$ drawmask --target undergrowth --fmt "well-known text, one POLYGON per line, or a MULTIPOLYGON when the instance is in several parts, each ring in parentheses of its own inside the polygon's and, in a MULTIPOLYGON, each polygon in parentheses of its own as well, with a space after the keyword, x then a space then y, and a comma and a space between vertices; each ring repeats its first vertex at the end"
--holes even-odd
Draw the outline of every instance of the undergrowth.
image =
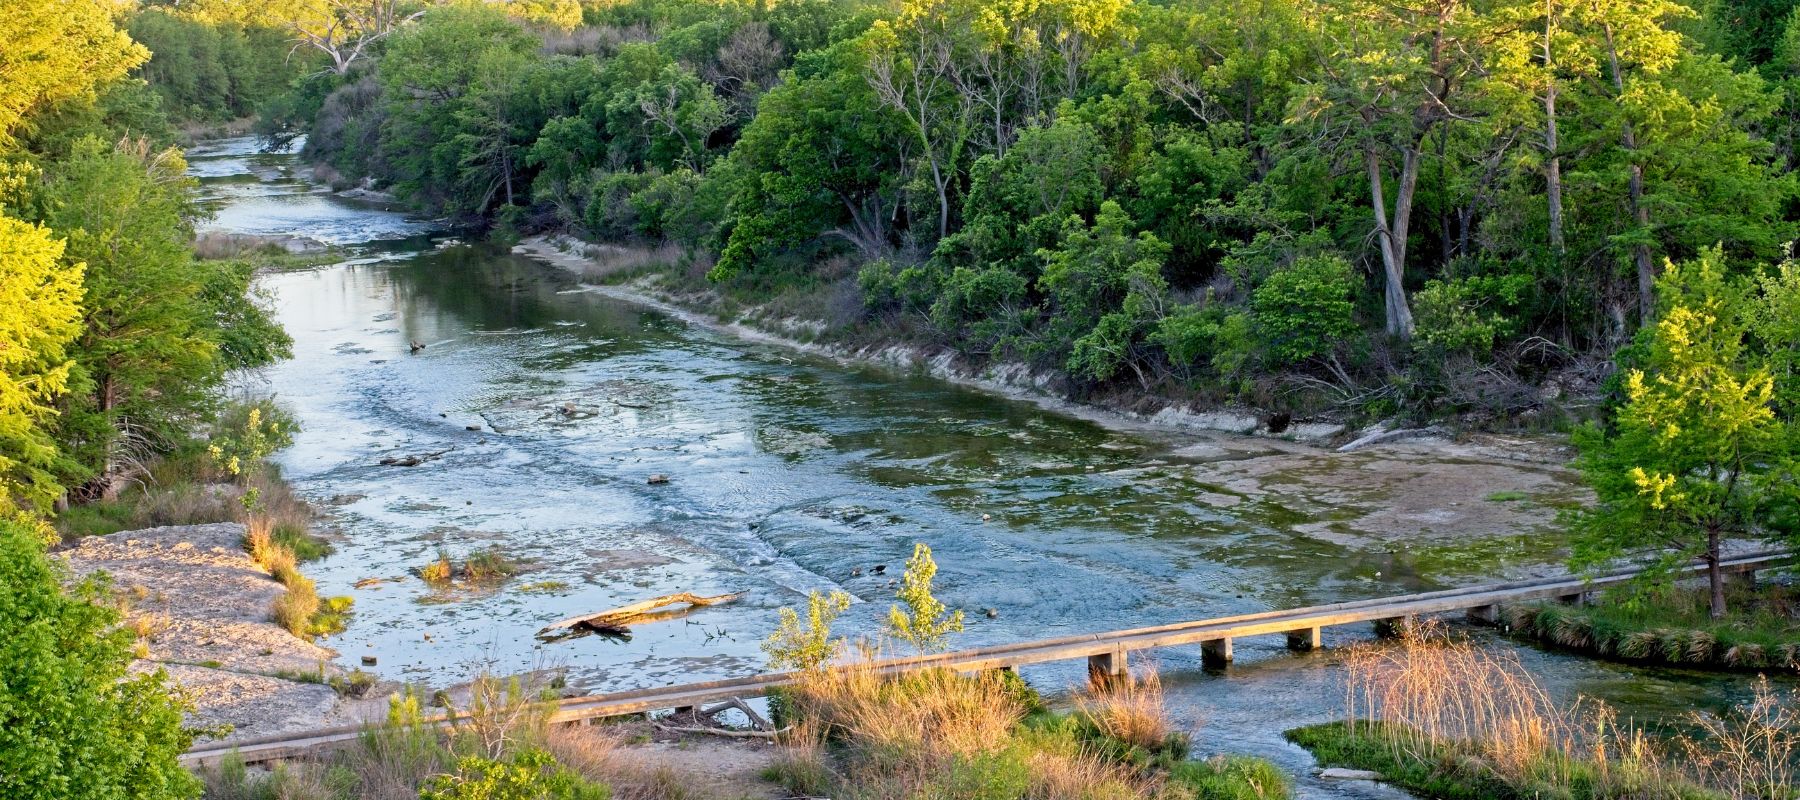
POLYGON ((1739 585, 1728 588, 1729 616, 1717 620, 1710 618, 1706 588, 1673 586, 1630 592, 1616 591, 1602 594, 1595 603, 1582 607, 1546 603, 1506 607, 1501 618, 1514 632, 1560 646, 1608 658, 1728 669, 1800 671, 1800 600, 1791 589, 1773 583, 1756 586, 1739 585))

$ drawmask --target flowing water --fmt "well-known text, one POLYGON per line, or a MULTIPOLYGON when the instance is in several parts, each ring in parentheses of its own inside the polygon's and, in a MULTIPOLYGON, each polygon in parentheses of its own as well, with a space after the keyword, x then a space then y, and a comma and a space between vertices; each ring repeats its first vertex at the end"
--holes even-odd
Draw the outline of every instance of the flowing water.
MULTIPOLYGON (((295 339, 294 357, 254 378, 296 416, 303 430, 278 460, 297 490, 324 508, 341 535, 335 554, 307 568, 325 594, 355 597, 351 628, 330 641, 347 668, 375 655, 382 677, 448 686, 475 671, 563 667, 572 685, 597 692, 754 673, 778 608, 802 603, 810 589, 842 589, 857 598, 839 630, 875 632, 913 542, 928 542, 937 554, 939 597, 970 615, 957 644, 971 646, 1416 591, 1553 569, 1555 542, 1543 535, 1548 507, 1578 494, 1562 470, 1458 456, 1378 455, 1326 464, 1328 453, 1282 442, 1108 427, 920 376, 846 366, 740 341, 586 289, 563 270, 433 235, 431 222, 330 194, 297 176, 292 154, 259 154, 250 140, 227 140, 189 153, 217 212, 209 230, 312 236, 359 254, 346 264, 265 277, 281 322, 295 339), (543 643, 532 634, 549 621, 680 591, 746 594, 739 602, 635 628, 629 641, 593 636, 543 643), (457 560, 491 546, 526 564, 524 572, 497 587, 433 589, 410 573, 445 551, 457 560), (1529 489, 1536 516, 1467 494, 1490 480, 1529 489), (1381 475, 1410 494, 1391 503, 1359 475, 1381 475), (1442 529, 1492 526, 1494 537, 1457 540, 1442 529), (381 466, 382 458, 430 457, 416 467, 381 466), (1418 537, 1371 534, 1413 525, 1418 537), (1466 481, 1425 492, 1448 474, 1466 481)), ((1331 719, 1342 706, 1342 666, 1331 647, 1367 637, 1362 630, 1332 629, 1321 653, 1290 655, 1277 636, 1238 642, 1238 662, 1226 671, 1202 670, 1197 647, 1156 653, 1175 717, 1196 733, 1196 751, 1264 754, 1304 776, 1311 759, 1279 738, 1286 727, 1331 719)), ((1512 651, 1557 697, 1598 696, 1637 720, 1671 720, 1693 708, 1717 708, 1747 693, 1743 678, 1615 665, 1516 645, 1478 632, 1494 648, 1512 651)), ((1026 669, 1027 679, 1053 692, 1080 680, 1081 663, 1026 669)), ((1398 796, 1378 787, 1308 782, 1307 797, 1398 796)))

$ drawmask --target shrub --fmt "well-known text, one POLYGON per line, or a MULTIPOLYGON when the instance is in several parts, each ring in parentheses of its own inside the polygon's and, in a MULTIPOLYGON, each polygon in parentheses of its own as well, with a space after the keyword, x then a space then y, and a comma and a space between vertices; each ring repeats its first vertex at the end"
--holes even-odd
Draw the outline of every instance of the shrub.
POLYGON ((274 600, 271 614, 274 621, 297 637, 310 638, 313 632, 312 623, 322 604, 312 580, 297 575, 291 583, 286 584, 287 590, 274 600))
POLYGON ((1484 356, 1492 353, 1496 339, 1512 332, 1516 324, 1511 318, 1490 308, 1495 305, 1510 307, 1517 304, 1520 297, 1531 285, 1531 276, 1521 274, 1429 280, 1413 297, 1415 320, 1414 344, 1416 348, 1484 356))
POLYGON ((932 593, 932 582, 937 571, 929 546, 919 541, 906 564, 897 597, 907 608, 903 611, 899 605, 891 606, 887 626, 890 633, 908 642, 921 653, 943 650, 946 645, 948 633, 963 631, 964 614, 961 610, 950 613, 932 593))
POLYGON ((783 607, 778 613, 778 627, 761 646, 768 656, 770 669, 817 670, 837 657, 843 650, 845 643, 842 638, 832 638, 831 624, 850 605, 850 596, 840 590, 825 594, 813 590, 808 597, 808 615, 804 624, 793 608, 783 607))
POLYGON ((545 751, 532 747, 505 759, 491 759, 471 755, 457 761, 455 773, 432 777, 420 791, 420 800, 610 800, 611 792, 608 787, 589 782, 573 771, 561 766, 545 751))
POLYGON ((107 595, 104 579, 90 578, 65 587, 62 567, 45 554, 35 526, 0 517, 0 677, 0 783, 8 800, 172 800, 195 797, 200 785, 176 760, 191 745, 192 735, 181 727, 181 706, 166 691, 162 672, 131 677, 126 669, 132 659, 132 632, 118 624, 118 614, 100 603, 107 595))
POLYGON ((1308 256, 1270 275, 1252 294, 1251 303, 1257 330, 1272 365, 1290 365, 1330 352, 1338 343, 1356 333, 1352 298, 1358 283, 1348 262, 1336 255, 1308 256))

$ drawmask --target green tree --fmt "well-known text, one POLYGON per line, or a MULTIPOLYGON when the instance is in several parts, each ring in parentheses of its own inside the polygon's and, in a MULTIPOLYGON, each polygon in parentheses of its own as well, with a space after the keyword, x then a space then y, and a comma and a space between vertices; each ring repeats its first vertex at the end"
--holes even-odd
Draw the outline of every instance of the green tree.
POLYGON ((937 571, 929 546, 919 541, 908 561, 896 594, 905 609, 898 605, 891 606, 886 629, 893 635, 909 643, 921 653, 940 651, 946 647, 948 634, 963 631, 964 613, 960 610, 950 612, 933 594, 932 583, 937 571))
POLYGON ((186 437, 194 422, 211 410, 212 390, 223 376, 212 308, 201 296, 208 267, 197 266, 191 253, 192 219, 198 212, 185 162, 177 150, 154 150, 145 143, 128 143, 117 149, 91 137, 78 142, 69 158, 50 165, 42 189, 45 222, 69 239, 65 260, 86 262, 83 331, 69 351, 77 363, 58 423, 58 436, 70 457, 80 464, 75 483, 98 479, 88 495, 104 494, 119 471, 186 437))
POLYGON ((147 59, 150 53, 113 24, 114 5, 104 0, 9 0, 5 12, 0 14, 0 40, 7 44, 0 52, 0 148, 9 145, 28 116, 63 101, 93 96, 97 88, 121 77, 147 59))
POLYGON ((1038 286, 1048 299, 1050 347, 1068 349, 1067 369, 1092 380, 1107 380, 1123 365, 1138 371, 1139 380, 1148 389, 1149 379, 1138 367, 1139 355, 1134 350, 1161 315, 1159 306, 1168 288, 1160 272, 1171 248, 1148 230, 1132 235, 1133 222, 1116 201, 1103 201, 1091 227, 1076 215, 1067 220, 1058 246, 1038 251, 1045 264, 1038 286))
POLYGON ((19 507, 45 512, 62 490, 57 475, 63 462, 53 433, 55 403, 67 387, 73 364, 68 355, 68 346, 80 332, 82 264, 63 261, 64 242, 52 238, 48 229, 0 215, 0 519, 19 507))
POLYGON ((1699 557, 1708 565, 1713 617, 1727 614, 1723 577, 1718 568, 1725 539, 1736 536, 1800 541, 1796 461, 1800 439, 1774 406, 1774 381, 1767 362, 1750 344, 1751 324, 1745 311, 1755 306, 1746 283, 1728 277, 1716 248, 1687 263, 1670 263, 1658 283, 1661 318, 1641 333, 1642 360, 1624 374, 1625 399, 1609 431, 1589 426, 1575 438, 1581 454, 1578 464, 1597 494, 1597 505, 1568 514, 1576 530, 1574 564, 1585 569, 1646 549, 1661 551, 1668 566, 1699 557))
POLYGON ((105 580, 90 577, 65 588, 63 570, 46 554, 30 526, 0 518, 0 794, 15 800, 176 800, 199 797, 199 782, 177 762, 191 743, 193 734, 181 727, 181 706, 166 692, 163 672, 132 676, 127 669, 132 660, 130 632, 118 625, 118 614, 99 604, 107 597, 105 580))

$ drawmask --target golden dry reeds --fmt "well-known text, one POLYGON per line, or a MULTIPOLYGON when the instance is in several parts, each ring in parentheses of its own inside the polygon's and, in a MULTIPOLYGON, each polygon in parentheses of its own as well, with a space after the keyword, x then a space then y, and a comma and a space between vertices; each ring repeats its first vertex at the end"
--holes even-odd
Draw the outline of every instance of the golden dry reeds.
MULTIPOLYGON (((1410 760, 1438 761, 1451 752, 1474 760, 1513 785, 1594 783, 1607 788, 1671 785, 1680 777, 1655 742, 1634 726, 1621 723, 1609 707, 1593 700, 1561 705, 1553 701, 1509 651, 1497 651, 1451 637, 1440 624, 1427 624, 1414 636, 1393 646, 1356 647, 1347 655, 1347 706, 1352 726, 1380 720, 1383 737, 1410 760)), ((1630 796, 1661 797, 1659 792, 1630 796)))
POLYGON ((1166 746, 1174 732, 1165 710, 1164 697, 1158 670, 1152 666, 1135 671, 1131 679, 1119 680, 1091 674, 1086 692, 1075 700, 1080 713, 1091 721, 1105 735, 1124 744, 1153 751, 1166 746))

